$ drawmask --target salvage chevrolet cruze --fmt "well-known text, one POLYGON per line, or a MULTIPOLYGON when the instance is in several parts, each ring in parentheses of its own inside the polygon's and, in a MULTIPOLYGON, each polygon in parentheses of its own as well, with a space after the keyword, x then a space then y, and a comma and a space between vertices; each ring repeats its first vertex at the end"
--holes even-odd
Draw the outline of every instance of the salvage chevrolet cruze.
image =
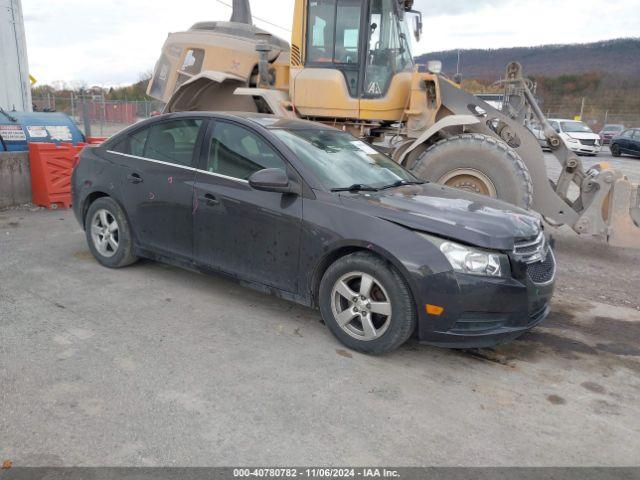
POLYGON ((378 150, 344 132, 319 124, 264 115, 193 112, 159 116, 128 128, 97 147, 86 147, 73 174, 73 207, 94 257, 106 267, 124 267, 144 257, 232 277, 248 285, 318 309, 331 332, 348 347, 368 353, 382 353, 395 349, 414 334, 424 343, 450 347, 484 347, 513 339, 542 321, 548 313, 555 275, 555 257, 536 216, 501 201, 421 181, 378 150))

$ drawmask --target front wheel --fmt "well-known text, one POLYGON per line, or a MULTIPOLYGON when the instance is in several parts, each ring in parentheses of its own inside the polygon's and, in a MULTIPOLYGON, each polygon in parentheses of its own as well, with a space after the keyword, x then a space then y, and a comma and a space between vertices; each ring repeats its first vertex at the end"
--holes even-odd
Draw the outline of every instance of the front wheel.
POLYGON ((366 252, 358 252, 341 258, 329 267, 322 278, 319 291, 319 300, 322 317, 330 330, 347 347, 366 353, 379 354, 391 351, 403 344, 415 330, 417 320, 414 302, 406 281, 392 265, 378 257, 366 252))
POLYGON ((430 147, 418 158, 412 170, 415 175, 424 180, 496 198, 526 209, 531 206, 533 198, 533 185, 528 169, 516 151, 500 140, 483 134, 460 134, 441 140, 430 147))
POLYGON ((137 257, 133 253, 133 244, 130 227, 123 210, 115 200, 109 197, 101 197, 92 203, 88 209, 85 219, 85 228, 87 241, 90 251, 99 263, 110 268, 120 268, 131 264, 137 261, 137 257))
POLYGON ((621 155, 620 149, 618 145, 616 144, 612 144, 610 148, 611 154, 615 157, 620 157, 621 155))

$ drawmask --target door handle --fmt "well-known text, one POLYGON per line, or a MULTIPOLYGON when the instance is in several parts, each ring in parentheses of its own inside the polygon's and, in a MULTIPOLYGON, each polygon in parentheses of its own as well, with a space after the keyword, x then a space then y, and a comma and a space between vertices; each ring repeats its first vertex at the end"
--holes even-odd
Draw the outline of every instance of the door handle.
POLYGON ((221 202, 212 194, 207 193, 200 197, 206 204, 208 206, 214 206, 219 204, 221 202))
POLYGON ((129 182, 134 184, 138 184, 143 182, 143 178, 137 173, 132 173, 127 177, 129 182))

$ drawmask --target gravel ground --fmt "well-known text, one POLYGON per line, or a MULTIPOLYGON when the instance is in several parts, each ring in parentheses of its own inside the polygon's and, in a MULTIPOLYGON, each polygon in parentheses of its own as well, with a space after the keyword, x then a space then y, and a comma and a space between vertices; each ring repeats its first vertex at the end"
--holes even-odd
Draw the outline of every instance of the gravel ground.
POLYGON ((0 461, 12 460, 15 466, 176 466, 281 465, 533 466, 638 465, 640 457, 640 302, 640 256, 637 251, 615 249, 565 230, 555 231, 559 269, 552 313, 544 324, 505 347, 460 352, 424 346, 411 341, 394 353, 375 358, 349 351, 337 342, 321 322, 318 312, 249 290, 223 279, 146 261, 118 271, 101 268, 88 252, 83 234, 71 212, 21 208, 0 212, 0 461))

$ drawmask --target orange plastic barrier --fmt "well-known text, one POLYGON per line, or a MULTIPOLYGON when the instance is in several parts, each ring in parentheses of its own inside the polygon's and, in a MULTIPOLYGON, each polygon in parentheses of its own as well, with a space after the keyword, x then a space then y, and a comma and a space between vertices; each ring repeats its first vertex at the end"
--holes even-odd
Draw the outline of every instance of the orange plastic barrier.
POLYGON ((78 159, 79 154, 87 143, 80 143, 76 145, 65 143, 57 144, 30 142, 29 148, 32 194, 32 202, 37 205, 52 209, 71 207, 71 176, 78 159))

